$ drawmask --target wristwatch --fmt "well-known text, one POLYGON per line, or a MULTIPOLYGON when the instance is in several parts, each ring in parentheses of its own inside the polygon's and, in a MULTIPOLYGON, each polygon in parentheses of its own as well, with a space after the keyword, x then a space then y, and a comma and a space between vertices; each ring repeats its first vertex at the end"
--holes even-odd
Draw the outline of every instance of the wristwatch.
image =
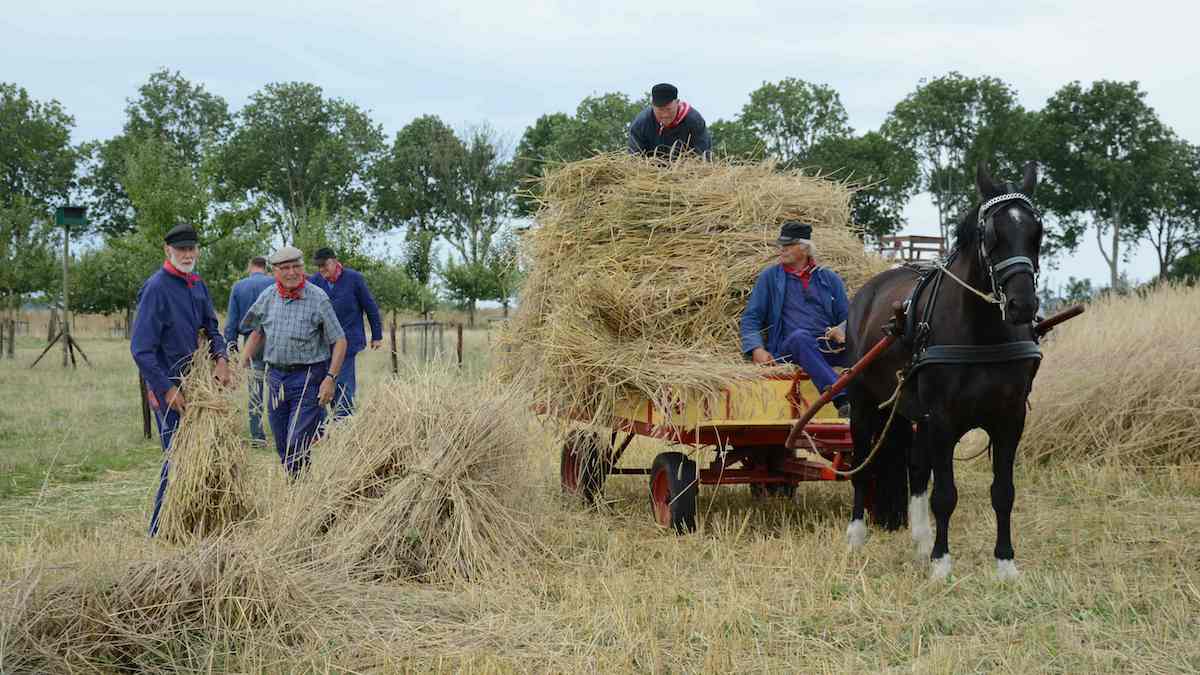
POLYGON ((331 372, 327 371, 325 375, 325 377, 335 379, 335 381, 339 374, 331 372))

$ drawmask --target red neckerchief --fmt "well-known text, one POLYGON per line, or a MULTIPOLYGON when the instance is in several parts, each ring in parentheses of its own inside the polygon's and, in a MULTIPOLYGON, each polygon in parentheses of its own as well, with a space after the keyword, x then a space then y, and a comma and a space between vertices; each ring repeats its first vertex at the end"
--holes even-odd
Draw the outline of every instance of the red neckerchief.
POLYGON ((342 264, 338 262, 332 276, 326 276, 323 272, 322 275, 328 282, 332 284, 337 282, 342 274, 343 268, 342 264))
POLYGON ((679 101, 679 105, 675 117, 670 123, 665 125, 661 124, 659 132, 661 136, 663 131, 677 127, 687 115, 690 110, 690 105, 685 101, 679 101))
POLYGON ((798 270, 788 265, 783 265, 785 272, 801 280, 804 288, 807 289, 813 273, 816 267, 815 262, 810 260, 804 268, 798 270))
POLYGON ((292 289, 287 289, 283 286, 278 277, 276 277, 276 287, 279 295, 283 300, 291 299, 295 300, 302 299, 303 295, 303 289, 306 283, 306 278, 301 274, 299 285, 292 289))
POLYGON ((163 268, 167 273, 182 279, 186 281, 188 289, 190 289, 194 286, 195 282, 199 281, 200 277, 193 273, 185 273, 177 269, 168 258, 163 264, 163 268))

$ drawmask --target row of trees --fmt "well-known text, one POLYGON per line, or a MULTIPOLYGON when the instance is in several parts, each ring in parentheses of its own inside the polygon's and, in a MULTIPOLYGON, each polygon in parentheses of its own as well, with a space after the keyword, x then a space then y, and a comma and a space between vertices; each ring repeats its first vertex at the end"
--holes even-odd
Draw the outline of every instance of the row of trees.
MULTIPOLYGON (((512 149, 487 125, 457 132, 433 114, 416 118, 389 139, 367 112, 308 83, 269 83, 234 113, 223 98, 171 71, 154 72, 127 103, 123 128, 114 138, 71 145, 72 119, 56 101, 38 102, 16 85, 0 83, 0 300, 10 306, 37 292, 57 295, 58 233, 49 225, 47 213, 65 202, 86 204, 91 220, 92 245, 78 260, 79 306, 87 311, 116 312, 131 308, 141 281, 161 262, 161 236, 183 219, 199 226, 205 246, 200 269, 221 304, 249 258, 283 241, 308 250, 331 244, 347 262, 365 272, 387 308, 426 310, 440 297, 472 310, 480 299, 508 303, 520 282, 512 224, 536 210, 536 179, 555 163, 625 147, 627 125, 647 101, 615 92, 585 98, 572 114, 554 113, 537 118, 512 149), (402 231, 404 244, 399 252, 383 252, 371 239, 402 231)), ((1047 210, 1048 243, 1055 252, 1075 250, 1091 232, 1109 264, 1112 288, 1121 285, 1121 263, 1143 242, 1155 248, 1162 278, 1194 271, 1200 242, 1200 151, 1161 123, 1136 82, 1069 83, 1035 111, 1023 109, 1013 88, 999 79, 951 74, 918 83, 875 131, 855 132, 837 92, 829 86, 789 78, 757 88, 735 118, 710 123, 718 153, 745 159, 772 158, 785 168, 810 168, 864 185, 853 201, 854 219, 873 237, 898 231, 908 200, 922 191, 932 196, 943 235, 949 236, 954 218, 974 202, 973 166, 986 159, 998 175, 1017 175, 1024 160, 1038 159, 1044 168, 1037 202, 1047 210)))

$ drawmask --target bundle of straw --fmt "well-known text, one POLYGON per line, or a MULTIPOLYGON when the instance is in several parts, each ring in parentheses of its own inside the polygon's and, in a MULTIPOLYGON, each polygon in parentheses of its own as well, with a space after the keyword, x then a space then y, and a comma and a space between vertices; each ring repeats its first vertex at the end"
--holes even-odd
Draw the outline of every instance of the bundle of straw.
POLYGON ((1085 314, 1052 332, 1031 396, 1031 408, 1021 444, 1021 454, 1040 460, 1063 461, 1111 461, 1139 465, 1175 465, 1200 463, 1200 376, 1200 346, 1195 337, 1200 334, 1200 288, 1161 287, 1144 294, 1110 296, 1090 303, 1085 314))
MULTIPOLYGON (((210 357, 206 342, 193 355, 189 371, 182 385, 186 406, 167 453, 169 464, 169 483, 159 522, 159 536, 168 541, 178 542, 215 534, 251 516, 252 497, 249 479, 246 473, 248 455, 241 433, 242 408, 237 399, 242 386, 221 387, 214 378, 215 364, 210 357)), ((242 379, 240 371, 230 366, 235 382, 242 379)))
POLYGON ((314 449, 314 461, 306 477, 275 503, 262 529, 265 548, 332 565, 361 577, 390 579, 407 578, 433 581, 476 578, 513 561, 536 544, 522 514, 515 507, 515 500, 522 499, 520 467, 530 433, 528 408, 518 403, 513 391, 490 383, 466 381, 456 374, 436 369, 417 371, 375 387, 356 414, 335 425, 314 449))
POLYGON ((744 164, 683 158, 666 165, 622 154, 608 154, 565 165, 543 178, 537 225, 526 234, 521 246, 531 272, 522 290, 519 308, 501 341, 500 372, 505 379, 526 381, 541 409, 556 416, 585 416, 607 425, 614 400, 631 393, 653 401, 664 411, 681 398, 713 396, 732 382, 761 375, 761 369, 746 365, 741 356, 738 324, 754 281, 773 261, 780 223, 789 218, 813 224, 818 263, 838 271, 851 291, 888 266, 881 258, 865 253, 859 234, 849 222, 850 187, 796 171, 781 171, 773 163, 744 164))

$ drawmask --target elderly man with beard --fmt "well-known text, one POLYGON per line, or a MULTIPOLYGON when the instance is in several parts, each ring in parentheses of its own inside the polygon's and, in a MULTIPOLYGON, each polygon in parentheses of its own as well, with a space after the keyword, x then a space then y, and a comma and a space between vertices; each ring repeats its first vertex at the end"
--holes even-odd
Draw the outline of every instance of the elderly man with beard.
POLYGON ((336 382, 346 354, 347 339, 326 293, 305 278, 302 251, 290 246, 283 246, 270 257, 276 284, 264 290, 242 319, 241 330, 251 332, 241 357, 247 367, 263 342, 263 357, 267 364, 268 404, 269 421, 282 464, 292 478, 297 478, 309 462, 309 447, 319 438, 325 417, 325 408, 333 398, 336 382))
POLYGON ((685 101, 679 100, 677 87, 667 83, 653 85, 651 105, 636 116, 629 128, 628 147, 630 153, 658 157, 672 158, 689 151, 706 158, 711 154, 711 137, 702 114, 685 101))
MULTIPOLYGON (((167 258, 162 267, 144 283, 139 293, 137 312, 131 338, 131 354, 149 390, 163 450, 167 451, 187 404, 185 392, 181 390, 182 381, 202 338, 209 339, 209 356, 217 361, 215 375, 222 384, 228 385, 230 378, 226 357, 226 344, 218 328, 218 321, 207 286, 193 272, 200 253, 197 233, 190 225, 181 224, 172 228, 164 238, 164 251, 167 258)), ((157 533, 159 516, 168 484, 169 460, 164 459, 149 528, 150 537, 157 533)))
MULTIPOLYGON (((835 383, 837 376, 831 367, 844 365, 844 351, 840 346, 845 340, 845 324, 848 313, 848 302, 844 282, 836 272, 816 264, 811 225, 788 220, 782 226, 778 240, 779 264, 770 266, 760 274, 753 288, 741 320, 742 351, 756 364, 767 365, 777 362, 798 364, 808 375, 819 392, 835 383)), ((842 418, 849 418, 850 408, 844 391, 832 400, 842 418)))

